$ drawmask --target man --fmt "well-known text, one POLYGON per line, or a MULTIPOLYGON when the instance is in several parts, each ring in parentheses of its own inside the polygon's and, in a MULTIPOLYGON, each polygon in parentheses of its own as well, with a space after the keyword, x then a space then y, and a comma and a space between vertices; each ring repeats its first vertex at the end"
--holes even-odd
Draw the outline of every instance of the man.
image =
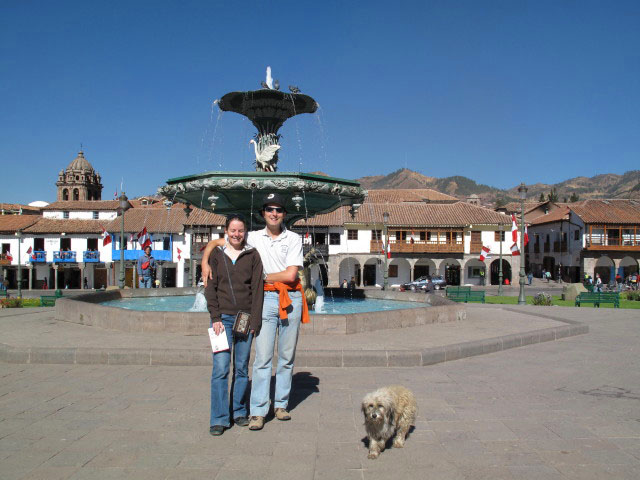
MULTIPOLYGON (((278 342, 278 356, 274 404, 276 419, 285 421, 291 418, 288 408, 293 372, 295 352, 300 324, 308 322, 307 306, 298 277, 298 271, 303 265, 302 241, 299 235, 286 229, 283 223, 286 213, 284 200, 278 193, 270 193, 264 197, 261 213, 267 226, 261 230, 249 232, 247 240, 248 245, 257 249, 263 264, 264 274, 264 298, 261 329, 255 340, 255 358, 252 373, 252 385, 250 403, 250 415, 249 430, 259 430, 263 428, 265 418, 268 413, 272 364, 276 335, 278 342)), ((205 286, 211 275, 209 264, 209 255, 214 248, 224 244, 224 239, 210 241, 203 253, 202 266, 202 273, 205 286)))
POLYGON ((151 254, 152 250, 150 245, 144 248, 144 255, 138 258, 137 263, 137 271, 139 278, 139 288, 152 288, 153 273, 155 270, 155 260, 151 254))

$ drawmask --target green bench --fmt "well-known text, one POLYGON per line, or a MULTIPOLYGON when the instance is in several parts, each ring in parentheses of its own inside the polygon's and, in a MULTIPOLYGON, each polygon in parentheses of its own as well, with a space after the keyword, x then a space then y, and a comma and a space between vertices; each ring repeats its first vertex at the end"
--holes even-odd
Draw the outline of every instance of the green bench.
POLYGON ((0 297, 8 298, 8 291, 3 289, 4 290, 0 290, 0 297))
POLYGON ((447 293, 447 298, 453 301, 458 302, 462 302, 467 303, 471 301, 485 303, 485 291, 472 291, 468 291, 456 292, 447 293))
POLYGON ((592 303, 594 307, 600 307, 600 304, 613 304, 614 308, 619 308, 619 294, 614 292, 583 292, 577 296, 575 302, 575 306, 580 307, 584 303, 592 303))
POLYGON ((42 308, 43 307, 51 307, 55 306, 56 300, 61 297, 48 295, 46 296, 41 296, 40 299, 42 308))
POLYGON ((467 286, 448 286, 446 289, 446 297, 448 297, 451 295, 457 295, 461 293, 467 293, 471 292, 471 287, 467 286))

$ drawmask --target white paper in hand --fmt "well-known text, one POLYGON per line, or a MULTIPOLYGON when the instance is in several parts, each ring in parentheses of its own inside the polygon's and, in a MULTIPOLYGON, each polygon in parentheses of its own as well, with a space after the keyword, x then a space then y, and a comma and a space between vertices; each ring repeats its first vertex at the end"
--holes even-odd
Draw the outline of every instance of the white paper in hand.
POLYGON ((208 330, 212 348, 212 350, 214 353, 222 351, 229 350, 229 346, 226 333, 223 329, 218 336, 216 335, 213 328, 209 328, 208 330))

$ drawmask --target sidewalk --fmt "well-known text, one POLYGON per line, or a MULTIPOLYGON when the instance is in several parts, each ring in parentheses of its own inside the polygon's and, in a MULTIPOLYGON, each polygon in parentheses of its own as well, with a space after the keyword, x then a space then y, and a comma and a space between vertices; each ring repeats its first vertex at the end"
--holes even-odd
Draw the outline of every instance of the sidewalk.
MULTIPOLYGON (((393 329, 349 335, 300 335, 296 357, 296 365, 302 367, 423 366, 586 333, 589 327, 571 319, 564 319, 561 310, 527 306, 523 308, 470 304, 467 308, 467 320, 400 329, 393 329)), ((211 364, 211 354, 206 334, 193 336, 165 333, 127 333, 54 320, 53 308, 0 309, 0 361, 13 363, 144 365, 168 365, 199 366, 211 364)))

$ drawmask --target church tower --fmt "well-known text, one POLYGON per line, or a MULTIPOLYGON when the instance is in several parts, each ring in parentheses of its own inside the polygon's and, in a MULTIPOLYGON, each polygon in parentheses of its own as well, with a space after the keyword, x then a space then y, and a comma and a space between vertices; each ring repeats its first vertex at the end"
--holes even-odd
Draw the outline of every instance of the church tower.
POLYGON ((102 185, 100 175, 96 173, 91 164, 85 158, 82 149, 76 158, 67 166, 66 170, 60 170, 57 183, 57 201, 76 201, 101 200, 102 185))

